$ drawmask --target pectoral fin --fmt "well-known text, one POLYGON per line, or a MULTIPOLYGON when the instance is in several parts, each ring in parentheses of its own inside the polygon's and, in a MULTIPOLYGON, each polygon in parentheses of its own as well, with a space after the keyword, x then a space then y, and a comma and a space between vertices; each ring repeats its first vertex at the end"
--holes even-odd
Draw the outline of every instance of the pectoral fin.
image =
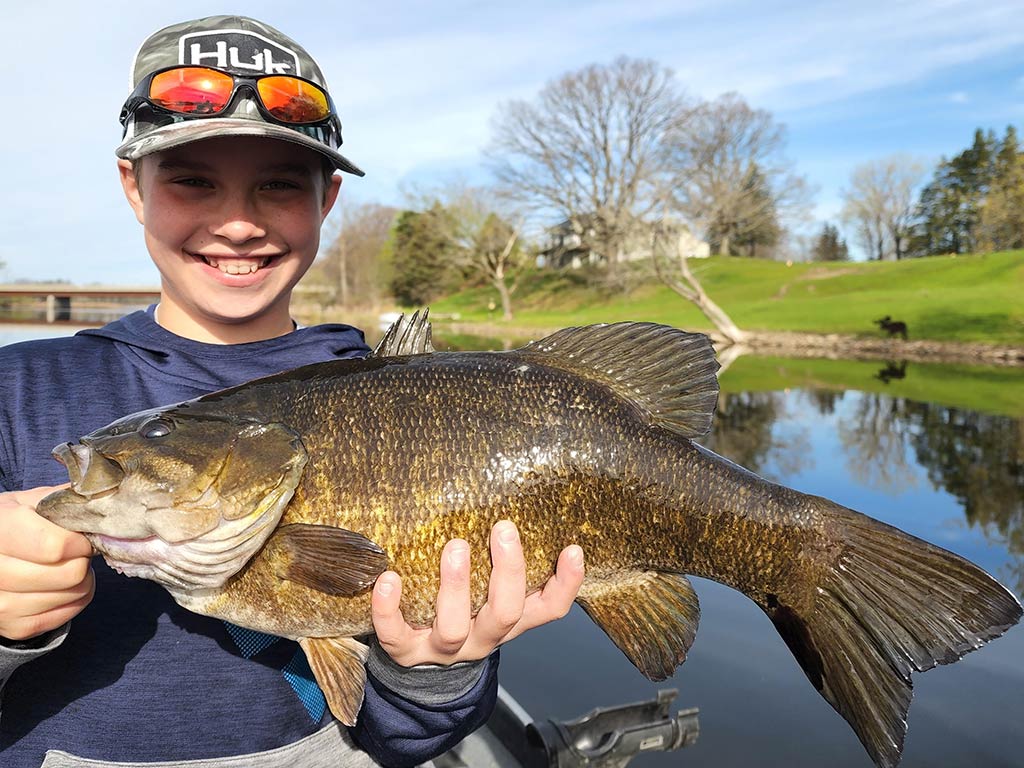
POLYGON ((577 600, 588 614, 605 632, 615 644, 647 678, 657 681, 669 677, 684 660, 696 634, 699 618, 698 598, 689 580, 682 574, 637 571, 617 574, 605 579, 588 577, 580 590, 577 600))
POLYGON ((276 574, 281 578, 296 582, 330 595, 352 597, 369 588, 387 567, 387 556, 380 547, 361 534, 348 530, 325 525, 289 524, 277 530, 267 544, 267 554, 274 563, 276 574))
POLYGON ((368 654, 368 647, 352 638, 302 638, 299 643, 304 652, 318 684, 324 694, 330 710, 339 721, 348 726, 354 725, 363 700, 366 674, 365 665, 368 654))

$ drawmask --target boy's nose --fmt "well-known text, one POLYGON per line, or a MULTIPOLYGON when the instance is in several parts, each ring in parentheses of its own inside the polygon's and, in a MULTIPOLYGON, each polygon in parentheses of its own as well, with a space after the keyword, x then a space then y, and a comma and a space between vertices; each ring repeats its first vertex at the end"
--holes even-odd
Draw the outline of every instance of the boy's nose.
POLYGON ((266 229, 253 205, 246 200, 238 199, 226 201, 210 225, 209 230, 211 234, 224 238, 233 243, 241 243, 267 236, 266 229))
POLYGON ((251 219, 243 218, 231 218, 211 227, 210 230, 213 235, 224 238, 233 243, 242 243, 266 237, 266 230, 251 219))

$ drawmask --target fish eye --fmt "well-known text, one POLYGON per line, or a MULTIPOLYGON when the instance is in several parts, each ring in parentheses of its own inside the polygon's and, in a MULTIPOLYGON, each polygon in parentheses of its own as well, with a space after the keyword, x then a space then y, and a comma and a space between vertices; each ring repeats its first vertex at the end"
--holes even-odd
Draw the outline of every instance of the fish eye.
POLYGON ((145 438, 150 439, 165 437, 173 431, 174 427, 172 422, 163 418, 155 418, 144 423, 138 430, 138 434, 145 438))

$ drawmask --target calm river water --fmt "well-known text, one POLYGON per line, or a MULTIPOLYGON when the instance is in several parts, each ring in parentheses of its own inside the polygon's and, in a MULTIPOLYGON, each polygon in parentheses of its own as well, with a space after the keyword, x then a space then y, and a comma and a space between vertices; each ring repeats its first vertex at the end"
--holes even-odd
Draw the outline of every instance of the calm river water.
MULTIPOLYGON (((722 377, 723 392, 712 433, 703 441, 711 449, 775 481, 837 501, 960 554, 982 566, 1021 596, 1024 592, 1024 371, 891 363, 739 359, 722 377)), ((744 596, 710 581, 693 579, 701 601, 701 626, 688 659, 674 677, 658 685, 644 679, 578 607, 564 620, 528 633, 502 650, 502 682, 534 717, 574 718, 592 708, 651 698, 659 688, 678 688, 678 707, 699 706, 702 730, 697 745, 672 755, 650 754, 632 762, 635 766, 869 768, 871 764, 850 728, 812 688, 765 615, 744 596)), ((1024 630, 1019 626, 961 662, 914 676, 915 692, 903 762, 905 768, 1024 766, 1024 630)), ((0 326, 0 344, 69 330, 0 326)))

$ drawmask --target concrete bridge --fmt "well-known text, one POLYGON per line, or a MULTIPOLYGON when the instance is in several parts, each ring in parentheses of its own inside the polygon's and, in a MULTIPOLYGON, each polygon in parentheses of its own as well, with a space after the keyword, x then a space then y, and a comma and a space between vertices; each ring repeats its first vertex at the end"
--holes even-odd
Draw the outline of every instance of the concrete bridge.
POLYGON ((160 288, 148 287, 94 286, 83 287, 66 284, 0 284, 0 322, 27 323, 52 323, 101 324, 141 307, 158 301, 160 288))

